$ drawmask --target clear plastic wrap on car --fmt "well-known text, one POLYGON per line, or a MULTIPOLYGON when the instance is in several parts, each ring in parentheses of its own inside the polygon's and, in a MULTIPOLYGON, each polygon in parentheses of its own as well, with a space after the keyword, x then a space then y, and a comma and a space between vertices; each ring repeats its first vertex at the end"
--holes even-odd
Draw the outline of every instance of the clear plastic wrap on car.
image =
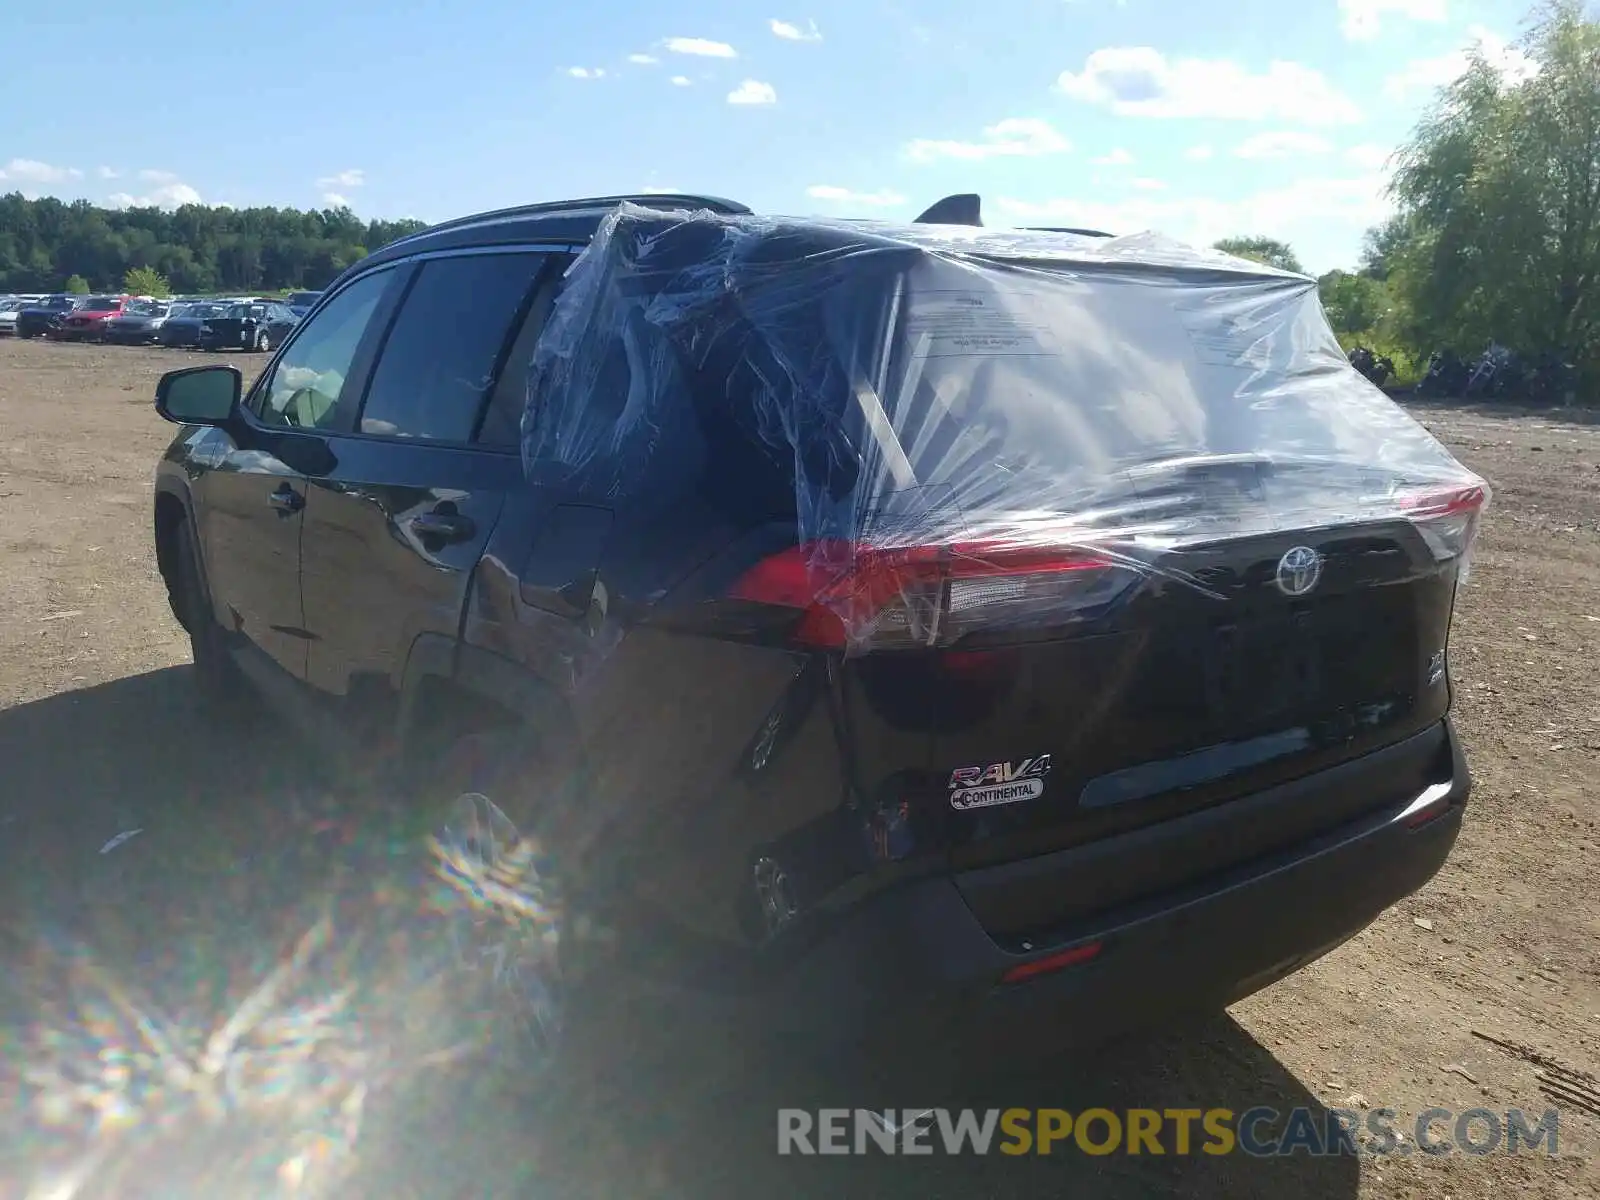
POLYGON ((813 641, 849 651, 952 644, 973 631, 1060 627, 1097 616, 1150 579, 1212 592, 1195 554, 1223 542, 1364 524, 1402 523, 1418 531, 1439 564, 1467 557, 1488 487, 1398 405, 1351 367, 1326 321, 1313 279, 1151 234, 1106 238, 1047 232, 666 212, 622 204, 575 262, 533 357, 522 438, 529 477, 623 502, 673 423, 712 406, 793 479, 794 547, 762 565, 751 587, 787 595, 805 611, 813 641))

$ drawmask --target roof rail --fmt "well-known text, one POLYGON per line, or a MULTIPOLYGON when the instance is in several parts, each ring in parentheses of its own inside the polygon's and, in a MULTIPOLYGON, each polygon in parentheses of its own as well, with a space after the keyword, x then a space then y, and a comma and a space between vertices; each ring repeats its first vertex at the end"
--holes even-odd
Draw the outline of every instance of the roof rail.
POLYGON ((615 206, 625 202, 656 208, 680 208, 685 206, 707 210, 724 215, 743 215, 752 212, 746 205, 724 198, 688 193, 638 193, 542 202, 472 214, 431 225, 405 239, 482 222, 615 206))
POLYGON ((1115 236, 1105 231, 1092 229, 1071 227, 1023 227, 1030 231, 1062 233, 1084 236, 1109 238, 1115 236))

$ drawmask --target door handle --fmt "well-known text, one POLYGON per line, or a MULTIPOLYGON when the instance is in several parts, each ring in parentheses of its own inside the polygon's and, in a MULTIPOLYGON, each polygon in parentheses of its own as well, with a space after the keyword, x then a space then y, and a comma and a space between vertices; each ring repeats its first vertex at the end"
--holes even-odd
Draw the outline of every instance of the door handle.
POLYGON ((268 495, 268 502, 271 507, 282 515, 289 515, 300 511, 304 505, 304 497, 287 485, 283 485, 268 495))
POLYGON ((471 538, 475 531, 475 523, 468 517, 455 511, 436 509, 410 518, 410 527, 420 537, 435 539, 448 542, 457 542, 471 538))

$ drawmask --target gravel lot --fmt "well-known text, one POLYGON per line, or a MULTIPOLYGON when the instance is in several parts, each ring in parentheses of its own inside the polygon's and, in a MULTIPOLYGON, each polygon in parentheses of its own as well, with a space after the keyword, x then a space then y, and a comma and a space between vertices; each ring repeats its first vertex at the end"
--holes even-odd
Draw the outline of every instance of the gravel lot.
MULTIPOLYGON (((1600 423, 1541 413, 1422 407, 1416 414, 1494 485, 1495 496, 1452 643, 1458 709, 1477 783, 1465 834, 1433 885, 1315 966, 1199 1027, 1072 1058, 1046 1057, 1018 1068, 933 1071, 855 1083, 818 1071, 736 1070, 708 1055, 698 1071, 643 1071, 576 1111, 558 1139, 536 1148, 515 1100, 446 1074, 370 1088, 354 1181, 340 1194, 451 1197, 574 1195, 1056 1196, 1488 1197, 1600 1195, 1600 1123, 1570 1091, 1551 1101, 1549 1080, 1600 1070, 1600 423), (1257 1159, 1190 1156, 792 1160, 774 1154, 774 1108, 836 1104, 1004 1107, 1392 1107, 1407 1120, 1428 1107, 1560 1109, 1560 1157, 1524 1154, 1257 1159)), ((107 1084, 135 1036, 133 1009, 161 1011, 176 1027, 210 1027, 260 981, 355 851, 339 841, 335 795, 295 744, 267 727, 221 744, 196 721, 187 696, 187 642, 168 613, 149 538, 152 466, 171 433, 150 408, 157 375, 195 357, 178 352, 20 342, 0 340, 0 901, 7 1072, 33 1068, 107 1084), (109 838, 138 829, 131 841, 102 855, 109 838)), ((38 1104, 0 1120, 0 1199, 30 1194, 23 1182, 41 1170, 145 1146, 150 1121, 92 1140, 52 1126, 38 1104)), ((332 988, 362 968, 333 951, 308 968, 332 988)), ((0 1074, 0 1104, 40 1097, 0 1074)), ((350 939, 367 909, 344 910, 333 938, 350 939)), ((169 1091, 147 1091, 141 1113, 174 1104, 169 1091)), ((209 1137, 190 1126, 187 1154, 209 1137)))

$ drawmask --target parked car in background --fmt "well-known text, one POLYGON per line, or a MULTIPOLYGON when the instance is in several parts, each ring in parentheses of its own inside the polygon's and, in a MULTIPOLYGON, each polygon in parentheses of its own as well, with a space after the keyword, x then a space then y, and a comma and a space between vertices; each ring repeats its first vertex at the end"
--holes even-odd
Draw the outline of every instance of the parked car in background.
POLYGON ((286 297, 285 302, 297 315, 303 317, 322 295, 322 291, 297 291, 291 293, 286 297))
POLYGON ((18 315, 15 332, 21 339, 47 335, 69 313, 77 307, 80 301, 80 297, 64 294, 57 294, 42 298, 32 306, 23 308, 18 315))
POLYGON ((131 298, 121 295, 89 296, 48 331, 48 336, 58 341, 104 341, 107 321, 131 310, 130 306, 135 303, 131 298))
POLYGON ((224 316, 229 305, 208 301, 176 303, 158 331, 158 341, 163 347, 176 348, 197 347, 200 343, 200 329, 207 319, 224 316))
POLYGON ((203 350, 240 349, 265 352, 280 344, 299 321, 299 317, 285 304, 278 302, 251 302, 231 305, 223 315, 206 318, 201 324, 198 343, 203 350))
POLYGON ((18 318, 25 302, 17 297, 0 300, 0 335, 9 335, 15 333, 18 318))
POLYGON ((103 335, 105 342, 119 344, 150 344, 159 340, 160 330, 173 311, 173 306, 157 301, 136 310, 131 309, 111 318, 105 322, 103 335))

